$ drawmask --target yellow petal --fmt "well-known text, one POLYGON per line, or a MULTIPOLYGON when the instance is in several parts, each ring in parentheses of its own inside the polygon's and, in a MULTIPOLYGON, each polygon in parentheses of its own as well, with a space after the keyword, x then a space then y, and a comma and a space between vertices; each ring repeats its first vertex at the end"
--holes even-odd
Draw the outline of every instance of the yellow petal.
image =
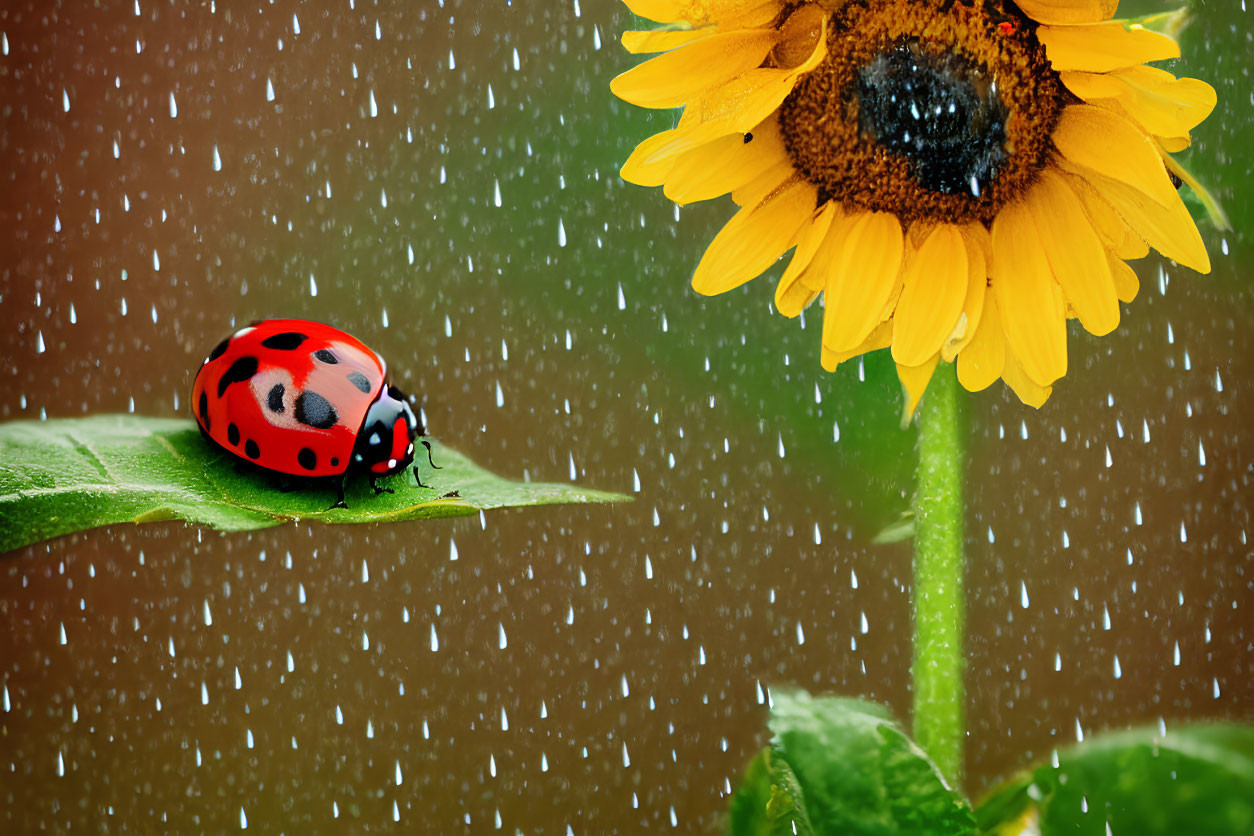
POLYGON ((948 335, 952 332, 961 313, 969 282, 966 248, 960 231, 951 224, 939 224, 931 230, 915 252, 907 253, 904 267, 903 288, 893 316, 895 322, 892 347, 893 358, 899 366, 913 367, 921 365, 939 352, 948 335))
POLYGON ((1117 181, 1086 171, 1082 175, 1131 227, 1151 246, 1166 256, 1201 273, 1210 272, 1209 258, 1195 223, 1178 195, 1172 193, 1173 200, 1166 206, 1149 199, 1139 191, 1117 181))
POLYGON ((627 52, 634 54, 666 52, 712 34, 716 31, 709 27, 700 29, 667 29, 624 31, 620 40, 627 52))
POLYGON ((625 181, 641 186, 654 187, 663 185, 676 160, 672 157, 655 162, 647 162, 654 152, 671 141, 679 129, 672 129, 655 134, 638 144, 620 170, 620 175, 625 181))
MULTIPOLYGON (((982 248, 975 244, 964 228, 963 238, 966 249, 968 268, 967 289, 963 304, 962 312, 957 323, 942 348, 941 357, 947 362, 951 362, 971 343, 980 324, 987 295, 988 270, 985 254, 982 248)), ((980 224, 976 223, 967 226, 976 226, 987 237, 987 232, 980 224)))
POLYGON ((1159 142, 1166 151, 1172 153, 1177 153, 1187 149, 1191 144, 1191 139, 1187 136, 1179 137, 1159 137, 1159 142))
POLYGON ((1005 364, 1002 377, 1024 404, 1040 409, 1053 391, 1051 386, 1043 386, 1034 381, 1025 372, 1012 352, 1007 352, 1005 364))
POLYGON ((1061 171, 1072 189, 1081 200, 1090 221, 1107 249, 1113 251, 1122 259, 1134 259, 1143 257, 1148 254, 1148 246, 1085 177, 1073 173, 1064 167, 1061 171))
POLYGON ((834 219, 840 211, 836 203, 829 201, 816 211, 809 223, 803 225, 797 236, 794 254, 776 289, 775 304, 780 313, 790 318, 798 315, 821 293, 822 285, 813 287, 801 280, 812 264, 816 253, 826 237, 834 219))
POLYGON ((889 347, 892 335, 892 323, 890 319, 879 324, 863 342, 853 348, 843 351, 836 351, 823 344, 821 350, 821 364, 826 371, 831 372, 835 370, 840 363, 857 356, 889 347))
POLYGON ((935 354, 920 364, 913 366, 905 366, 899 363, 896 368, 906 398, 903 410, 902 421, 902 427, 907 426, 914 413, 939 361, 939 354, 935 354))
POLYGON ((1093 23, 1110 19, 1116 11, 1119 0, 1019 0, 1016 4, 1023 12, 1036 21, 1048 24, 1070 24, 1093 23))
POLYGON ((1060 175, 1046 169, 1026 197, 1026 202, 1055 278, 1083 326, 1092 334, 1102 336, 1117 328, 1120 317, 1117 295, 1106 257, 1106 249, 1090 222, 1078 197, 1060 175))
POLYGON ((986 388, 1001 376, 1005 361, 1005 346, 1003 329, 995 295, 989 292, 985 296, 982 316, 971 341, 957 356, 957 372, 960 383, 969 391, 979 391, 986 388))
MULTIPOLYGON (((674 158, 665 177, 665 195, 679 205, 713 198, 741 188, 772 168, 788 160, 778 128, 778 120, 773 117, 753 129, 748 143, 745 135, 731 134, 714 140, 701 147, 674 158)), ((772 185, 777 185, 784 177, 777 177, 772 185)))
POLYGON ((687 105, 681 124, 688 123, 693 126, 691 130, 675 136, 672 141, 655 151, 648 161, 653 162, 688 151, 718 137, 731 133, 746 133, 771 116, 793 90, 798 77, 814 69, 826 55, 826 38, 821 36, 816 42, 814 50, 809 59, 800 65, 791 69, 761 68, 748 72, 710 91, 687 105))
POLYGON ((1060 74, 1064 83, 1073 93, 1091 103, 1102 105, 1115 102, 1120 108, 1115 111, 1124 113, 1150 134, 1169 137, 1185 136, 1213 111, 1216 100, 1214 89, 1204 82, 1190 78, 1178 79, 1170 73, 1157 68, 1138 65, 1106 73, 1068 71, 1060 74))
POLYGON ((1065 307, 1061 290, 1053 278, 1045 252, 1027 209, 1020 202, 1012 202, 1003 208, 994 220, 991 231, 993 249, 992 278, 991 287, 1000 312, 1007 346, 1016 356, 1028 375, 1041 386, 1048 385, 1065 374, 1067 368, 1065 307))
POLYGON ((635 16, 659 22, 673 22, 686 19, 689 3, 684 0, 622 0, 628 8, 635 16))
POLYGON ((684 22, 697 26, 712 23, 723 29, 759 27, 764 26, 776 18, 783 7, 781 0, 724 0, 711 4, 697 4, 687 0, 623 0, 625 4, 634 15, 663 23, 684 22))
POLYGON ((1046 55, 1055 70, 1084 70, 1092 72, 1102 72, 1152 61, 1179 57, 1179 45, 1170 37, 1142 28, 1126 28, 1121 22, 1112 22, 1081 26, 1039 26, 1036 36, 1046 48, 1046 55))
POLYGON ((1133 301, 1139 291, 1139 279, 1133 268, 1113 253, 1108 253, 1108 262, 1120 301, 1127 303, 1133 301))
POLYGON ((611 91, 620 98, 635 105, 652 108, 671 108, 681 106, 693 99, 758 67, 776 43, 778 36, 774 30, 750 30, 721 33, 707 37, 653 58, 614 78, 610 84, 611 91))
POLYGON ((1107 110, 1089 105, 1072 105, 1063 110, 1053 136, 1054 144, 1067 160, 1079 167, 1125 183, 1164 205, 1178 198, 1154 142, 1131 122, 1107 110))
POLYGON ((692 279, 694 290, 705 295, 712 295, 730 290, 757 276, 769 267, 793 244, 795 233, 814 211, 817 195, 813 186, 799 178, 792 178, 760 203, 740 209, 714 238, 697 267, 692 279))
POLYGON ((865 212, 835 225, 842 226, 843 239, 839 250, 832 259, 826 284, 823 344, 838 352, 851 348, 862 342, 883 317, 884 306, 896 288, 899 279, 903 250, 903 239, 901 227, 895 215, 881 212, 865 212))

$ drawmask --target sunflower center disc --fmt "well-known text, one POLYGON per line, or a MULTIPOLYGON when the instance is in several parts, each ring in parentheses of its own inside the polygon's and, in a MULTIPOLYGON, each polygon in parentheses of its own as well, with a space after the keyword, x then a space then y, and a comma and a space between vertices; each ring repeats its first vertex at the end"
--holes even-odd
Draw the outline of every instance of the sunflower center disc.
POLYGON ((1067 95, 1036 36, 1036 24, 1004 0, 958 0, 944 5, 932 0, 862 0, 829 7, 825 59, 813 70, 803 75, 778 111, 784 146, 798 172, 817 187, 821 201, 834 200, 846 208, 890 212, 906 223, 922 220, 952 223, 981 222, 988 225, 1006 203, 1024 194, 1051 158, 1051 136, 1067 95))
POLYGON ((981 69, 952 53, 933 54, 922 50, 914 40, 877 56, 859 71, 858 84, 860 127, 866 136, 890 151, 904 156, 911 162, 911 173, 922 187, 945 194, 966 191, 978 197, 982 184, 991 181, 1006 158, 1005 108, 996 95, 996 87, 981 69))

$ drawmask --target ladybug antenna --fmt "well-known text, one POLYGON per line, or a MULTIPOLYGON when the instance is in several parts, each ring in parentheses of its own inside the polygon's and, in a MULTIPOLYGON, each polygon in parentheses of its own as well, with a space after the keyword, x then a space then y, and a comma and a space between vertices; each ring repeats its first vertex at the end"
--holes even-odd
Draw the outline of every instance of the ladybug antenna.
POLYGON ((432 451, 431 444, 426 440, 422 440, 421 443, 427 449, 429 461, 433 469, 442 469, 442 467, 434 464, 432 457, 432 451))

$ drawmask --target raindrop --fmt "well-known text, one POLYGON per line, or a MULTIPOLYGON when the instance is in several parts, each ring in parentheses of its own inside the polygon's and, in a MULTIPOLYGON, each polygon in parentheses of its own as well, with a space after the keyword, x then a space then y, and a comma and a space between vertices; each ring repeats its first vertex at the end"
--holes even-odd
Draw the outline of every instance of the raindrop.
MULTIPOLYGON (((625 310, 626 304, 624 290, 620 281, 617 288, 617 300, 618 310, 625 310)), ((565 240, 563 232, 562 239, 562 244, 564 247, 565 240)))
POLYGON ((275 100, 275 90, 271 78, 267 76, 266 85, 266 101, 271 102, 275 100))
POLYGON ((558 242, 560 247, 565 247, 567 242, 567 238, 563 220, 559 217, 558 242))
POLYGON ((63 110, 67 113, 70 109, 70 100, 68 92, 69 91, 63 88, 63 110))
POLYGON ((178 114, 178 111, 174 93, 170 91, 169 98, 169 112, 170 118, 176 118, 178 114))
POLYGON ((248 821, 245 810, 242 805, 240 808, 240 814, 239 818, 240 822, 240 829, 247 829, 248 825, 248 821))
POLYGON ((502 207, 502 200, 499 182, 499 178, 494 181, 494 193, 493 202, 496 207, 502 207))
POLYGON ((1199 438, 1198 447, 1198 458, 1199 466, 1204 467, 1206 466, 1206 457, 1203 445, 1201 440, 1199 438))
POLYGON ((487 106, 489 110, 494 109, 495 105, 495 101, 493 91, 490 83, 487 87, 487 106))
POLYGON ((1122 673, 1120 663, 1117 654, 1113 657, 1113 674, 1115 679, 1121 679, 1122 673))
POLYGON ((1173 666, 1179 666, 1181 663, 1181 653, 1178 639, 1174 644, 1173 653, 1173 666))
POLYGON ((37 354, 42 354, 47 350, 41 329, 37 333, 36 348, 37 354))
POLYGON ((506 633, 503 626, 503 623, 498 622, 498 643, 499 649, 503 650, 507 648, 507 640, 506 633))
POLYGON ((625 740, 622 744, 622 759, 623 767, 626 768, 630 767, 630 760, 626 743, 625 744, 625 740))
POLYGON ((309 276, 309 292, 311 297, 316 297, 318 293, 316 280, 314 274, 311 272, 309 276))
POLYGON ((1061 670, 1062 663, 1060 653, 1056 652, 1055 657, 1054 669, 1056 672, 1061 670))
POLYGON ((1025 581, 1021 579, 1021 594, 1020 599, 1022 608, 1027 609, 1030 605, 1030 601, 1025 581))
MULTIPOLYGON (((516 72, 520 70, 520 56, 518 51, 516 47, 514 47, 512 55, 512 60, 513 68, 516 72)), ((6 55, 7 53, 7 40, 6 42, 6 55)))
POLYGON ((205 626, 212 626, 212 615, 207 597, 203 602, 203 618, 205 626))
POLYGON ((1112 466, 1113 462, 1109 446, 1107 445, 1105 448, 1105 463, 1107 468, 1110 468, 1112 466))
POLYGON ((799 620, 796 624, 796 629, 797 643, 800 645, 804 645, 805 639, 803 627, 802 623, 799 620))
POLYGON ((439 648, 439 641, 436 629, 433 622, 430 627, 430 648, 431 652, 438 652, 439 648))

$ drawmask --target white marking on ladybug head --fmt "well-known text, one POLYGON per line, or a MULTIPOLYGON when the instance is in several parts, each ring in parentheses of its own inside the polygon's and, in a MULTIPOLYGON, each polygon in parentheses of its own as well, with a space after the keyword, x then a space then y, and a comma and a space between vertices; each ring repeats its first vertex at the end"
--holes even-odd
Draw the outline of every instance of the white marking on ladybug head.
POLYGON ((377 445, 381 443, 381 436, 376 432, 370 436, 368 443, 372 446, 377 445))
POLYGON ((396 459, 388 459, 388 469, 392 469, 396 468, 398 463, 396 459))
POLYGON ((412 443, 408 445, 407 452, 408 455, 412 455, 414 451, 414 446, 412 443))
POLYGON ((363 461, 363 456, 360 454, 356 454, 354 458, 355 458, 355 461, 359 462, 363 461))

